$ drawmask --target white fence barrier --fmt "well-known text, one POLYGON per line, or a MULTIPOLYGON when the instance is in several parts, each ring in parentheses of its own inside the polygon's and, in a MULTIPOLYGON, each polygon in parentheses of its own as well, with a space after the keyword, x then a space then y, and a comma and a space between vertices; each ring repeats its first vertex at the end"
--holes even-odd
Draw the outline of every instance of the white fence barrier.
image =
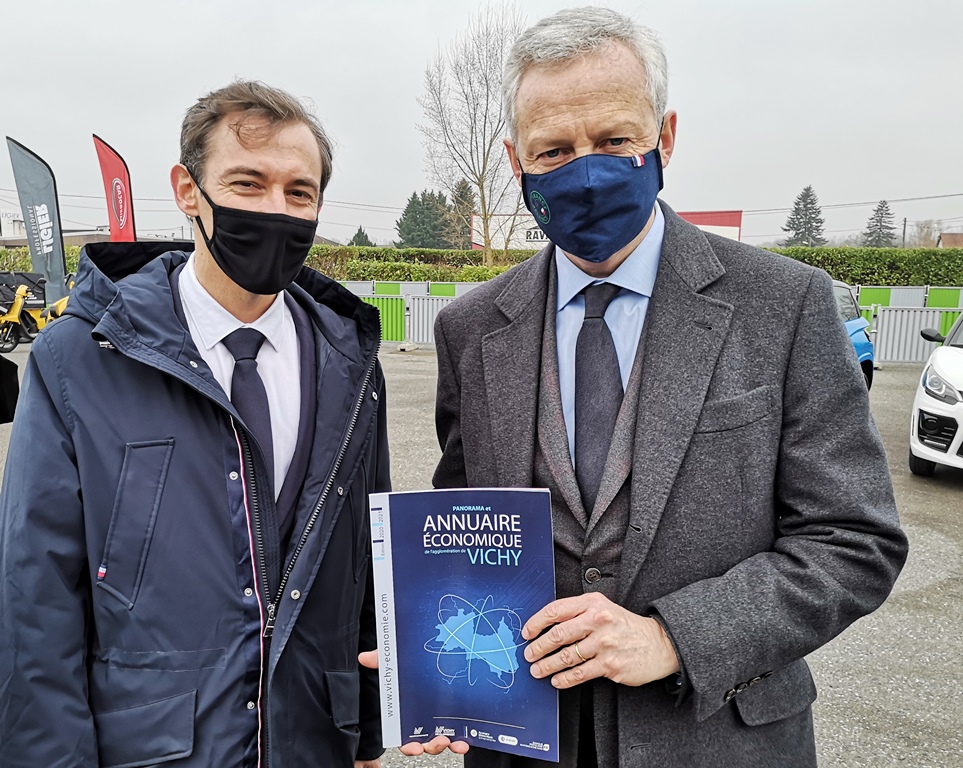
POLYGON ((451 297, 424 297, 412 296, 408 301, 408 341, 425 344, 434 344, 433 325, 438 312, 446 305, 455 300, 451 297))
POLYGON ((929 308, 879 307, 875 320, 875 358, 877 362, 925 362, 937 343, 928 342, 920 336, 920 331, 927 328, 940 329, 942 316, 948 312, 958 313, 960 310, 929 308))

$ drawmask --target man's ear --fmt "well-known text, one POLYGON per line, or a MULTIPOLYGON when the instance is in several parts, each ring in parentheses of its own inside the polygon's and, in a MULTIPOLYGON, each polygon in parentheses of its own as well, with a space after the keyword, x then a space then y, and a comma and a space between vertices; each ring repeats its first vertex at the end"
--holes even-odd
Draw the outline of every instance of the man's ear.
POLYGON ((674 149, 677 127, 677 114, 674 110, 670 110, 665 113, 659 147, 663 168, 667 167, 671 158, 674 149))
POLYGON ((175 201, 179 209, 189 217, 193 218, 199 215, 198 201, 199 197, 199 191, 187 168, 182 164, 177 164, 171 169, 170 179, 175 201))
POLYGON ((518 183, 521 184, 522 169, 518 160, 515 144, 513 139, 506 137, 503 140, 510 162, 514 175, 518 183))

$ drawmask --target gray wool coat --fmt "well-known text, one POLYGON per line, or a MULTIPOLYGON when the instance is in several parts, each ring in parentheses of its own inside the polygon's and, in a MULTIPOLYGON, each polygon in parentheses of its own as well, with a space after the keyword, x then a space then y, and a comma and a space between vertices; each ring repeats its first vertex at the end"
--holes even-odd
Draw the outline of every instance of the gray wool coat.
MULTIPOLYGON (((662 255, 641 341, 642 368, 629 483, 629 511, 615 593, 617 602, 638 615, 661 615, 686 672, 685 693, 673 695, 663 680, 639 687, 612 684, 614 706, 595 713, 601 767, 815 766, 811 708, 817 692, 804 657, 877 608, 888 595, 907 555, 907 541, 900 528, 884 452, 869 410, 868 395, 849 339, 837 315, 830 278, 820 269, 696 229, 662 204, 666 220, 662 255)), ((542 341, 547 306, 555 307, 549 290, 553 245, 531 259, 455 301, 439 314, 435 327, 439 371, 435 421, 443 454, 434 476, 435 487, 526 487, 534 483, 542 341)), ((562 696, 562 765, 574 766, 577 719, 562 696)), ((474 748, 466 758, 466 766, 545 765, 474 748)), ((540 452, 568 450, 562 443, 538 446, 540 452)), ((569 511, 585 526, 584 510, 569 511)))

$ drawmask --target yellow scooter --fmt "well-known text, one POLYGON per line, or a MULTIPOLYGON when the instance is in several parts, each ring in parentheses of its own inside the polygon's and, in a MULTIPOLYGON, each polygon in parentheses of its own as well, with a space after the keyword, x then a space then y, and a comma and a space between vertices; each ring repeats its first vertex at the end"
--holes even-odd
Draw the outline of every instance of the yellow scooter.
POLYGON ((0 352, 9 353, 15 349, 20 340, 21 318, 24 303, 29 290, 26 285, 19 285, 16 289, 14 298, 5 314, 0 315, 0 352))

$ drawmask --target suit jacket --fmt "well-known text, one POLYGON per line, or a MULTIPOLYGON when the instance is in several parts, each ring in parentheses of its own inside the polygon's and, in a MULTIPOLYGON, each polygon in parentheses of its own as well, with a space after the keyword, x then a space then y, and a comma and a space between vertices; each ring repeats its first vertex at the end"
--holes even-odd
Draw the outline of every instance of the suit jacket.
MULTIPOLYGON (((637 615, 660 614, 680 657, 692 693, 673 697, 661 682, 639 687, 617 686, 616 723, 596 721, 599 737, 617 743, 619 766, 815 765, 810 708, 816 690, 803 657, 882 604, 904 563, 908 546, 899 526, 885 455, 870 414, 868 396, 851 344, 837 315, 829 276, 811 266, 697 230, 662 204, 666 219, 662 256, 645 323, 630 483, 630 509, 615 593, 616 601, 637 615)), ((436 487, 533 485, 542 336, 550 301, 548 286, 554 245, 536 256, 459 299, 439 314, 435 328, 439 367, 436 425, 443 454, 433 479, 436 487)), ((499 759, 477 750, 472 763, 497 764, 499 759)))

